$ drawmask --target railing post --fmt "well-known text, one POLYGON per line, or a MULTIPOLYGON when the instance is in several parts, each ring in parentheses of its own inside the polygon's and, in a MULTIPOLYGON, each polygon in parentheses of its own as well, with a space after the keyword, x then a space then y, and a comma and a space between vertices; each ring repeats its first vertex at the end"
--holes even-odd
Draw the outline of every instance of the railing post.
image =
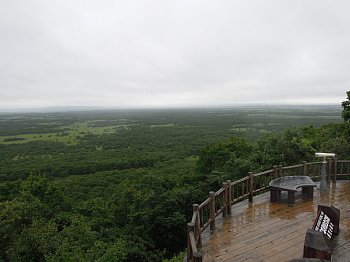
POLYGON ((275 179, 279 176, 278 175, 277 165, 274 165, 273 168, 273 179, 275 179))
POLYGON ((227 201, 228 203, 227 198, 227 182, 223 182, 222 185, 223 190, 224 188, 223 195, 223 217, 226 217, 227 215, 227 201))
POLYGON ((251 172, 248 173, 249 177, 249 195, 248 199, 249 197, 249 202, 253 202, 253 194, 254 188, 253 173, 251 172))
POLYGON ((303 176, 307 176, 307 162, 305 161, 301 162, 303 163, 303 176))
POLYGON ((190 232, 194 231, 193 230, 193 224, 191 223, 187 223, 187 260, 188 262, 192 261, 193 253, 191 245, 190 235, 190 232))
MULTIPOLYGON (((235 200, 235 188, 234 185, 233 187, 231 183, 231 188, 232 202, 231 201, 232 205, 235 200)), ((232 207, 231 208, 232 210, 232 207)))
POLYGON ((232 207, 231 209, 232 203, 232 185, 231 180, 227 180, 226 183, 227 181, 227 190, 228 192, 227 197, 228 201, 227 210, 228 214, 231 214, 232 212, 232 207))
POLYGON ((331 179, 332 167, 332 159, 329 159, 328 162, 328 169, 327 176, 327 180, 330 184, 331 179))
POLYGON ((283 175, 282 165, 280 165, 282 164, 278 165, 278 177, 282 177, 283 175))
POLYGON ((210 229, 213 230, 215 229, 215 218, 216 212, 215 207, 216 209, 215 204, 215 192, 211 191, 209 192, 210 204, 210 218, 211 220, 210 225, 210 229))
POLYGON ((194 236, 195 234, 195 224, 193 223, 188 223, 187 226, 187 230, 188 234, 187 239, 187 261, 190 262, 202 262, 202 256, 201 252, 198 252, 197 247, 196 239, 194 239, 194 240, 196 247, 196 252, 193 251, 191 241, 191 234, 192 232, 194 236))
POLYGON ((196 218, 194 232, 195 239, 197 242, 199 247, 200 246, 202 245, 201 239, 201 235, 200 226, 201 228, 200 221, 200 216, 199 205, 197 204, 193 204, 193 213, 196 213, 196 218))
POLYGON ((338 162, 337 158, 334 158, 334 169, 333 178, 333 182, 336 182, 337 176, 337 166, 338 162))

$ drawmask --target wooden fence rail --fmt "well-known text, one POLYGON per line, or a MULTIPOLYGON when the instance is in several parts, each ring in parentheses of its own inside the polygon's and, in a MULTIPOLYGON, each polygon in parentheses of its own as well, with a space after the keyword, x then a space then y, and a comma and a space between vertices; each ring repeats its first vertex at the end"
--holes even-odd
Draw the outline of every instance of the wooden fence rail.
MULTIPOLYGON (((320 180, 321 161, 308 163, 304 161, 302 164, 282 167, 281 165, 273 166, 273 169, 268 170, 254 174, 250 172, 247 176, 241 179, 234 181, 227 180, 217 192, 210 191, 209 196, 205 201, 200 204, 193 204, 193 215, 190 223, 187 224, 187 262, 198 262, 202 261, 201 244, 202 246, 201 233, 209 226, 210 230, 214 230, 216 217, 222 214, 223 218, 230 214, 234 204, 246 199, 252 203, 254 196, 268 190, 270 181, 276 178, 286 176, 292 176, 305 175, 309 176, 315 181, 320 180)), ((336 158, 328 160, 327 167, 327 179, 334 182, 338 179, 342 179, 350 177, 350 160, 337 160, 336 158)))

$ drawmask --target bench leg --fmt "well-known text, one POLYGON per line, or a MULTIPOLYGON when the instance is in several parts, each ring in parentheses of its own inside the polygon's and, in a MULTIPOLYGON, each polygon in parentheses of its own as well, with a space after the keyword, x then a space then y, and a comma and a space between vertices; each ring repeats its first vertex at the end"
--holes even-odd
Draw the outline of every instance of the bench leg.
POLYGON ((295 192, 291 191, 288 191, 288 204, 294 204, 295 200, 295 192))
POLYGON ((278 198, 278 191, 276 190, 270 190, 270 202, 277 202, 278 198))
POLYGON ((303 187, 302 189, 302 193, 304 194, 306 198, 312 199, 313 197, 313 191, 314 191, 313 187, 303 187))

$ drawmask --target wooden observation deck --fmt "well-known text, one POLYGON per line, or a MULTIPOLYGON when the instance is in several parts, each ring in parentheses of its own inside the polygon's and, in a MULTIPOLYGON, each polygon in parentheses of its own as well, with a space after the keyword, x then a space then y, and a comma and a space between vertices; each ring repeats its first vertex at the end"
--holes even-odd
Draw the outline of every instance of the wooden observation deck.
POLYGON ((350 161, 330 160, 328 168, 328 177, 331 182, 329 191, 323 192, 315 187, 313 199, 304 199, 301 191, 296 193, 294 205, 288 204, 287 192, 282 192, 282 201, 271 203, 269 193, 266 186, 275 177, 294 175, 307 174, 315 180, 319 180, 320 168, 320 162, 314 163, 305 163, 291 167, 279 167, 257 174, 251 174, 245 178, 234 182, 228 181, 223 184, 223 188, 216 192, 211 192, 209 198, 200 205, 194 205, 194 212, 191 223, 188 224, 189 232, 188 247, 189 251, 187 261, 208 261, 212 262, 227 261, 276 261, 281 262, 303 257, 304 240, 307 229, 311 228, 317 215, 317 206, 321 204, 332 205, 340 209, 340 233, 333 241, 334 249, 332 261, 350 261, 350 180, 341 180, 350 177, 350 161), (262 187, 266 192, 261 192, 262 187))
POLYGON ((207 228, 202 235, 202 243, 203 261, 210 261, 214 262, 223 261, 288 261, 294 258, 301 258, 303 254, 304 242, 306 230, 312 227, 317 211, 317 205, 321 203, 334 205, 341 210, 340 225, 340 234, 335 238, 334 247, 333 261, 350 261, 350 181, 339 181, 331 185, 330 191, 326 193, 321 192, 316 188, 314 192, 314 198, 310 200, 302 200, 301 194, 296 194, 296 203, 293 205, 287 205, 287 193, 282 194, 283 200, 278 203, 270 203, 269 192, 260 195, 254 198, 254 203, 249 205, 246 200, 235 205, 230 216, 224 219, 221 217, 217 218, 216 229, 212 232, 207 228))

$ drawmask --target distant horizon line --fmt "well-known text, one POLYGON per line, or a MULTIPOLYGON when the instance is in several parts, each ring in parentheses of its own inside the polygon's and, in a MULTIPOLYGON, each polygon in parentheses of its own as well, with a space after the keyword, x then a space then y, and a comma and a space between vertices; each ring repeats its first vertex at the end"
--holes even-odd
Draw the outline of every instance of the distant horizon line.
POLYGON ((228 108, 261 107, 321 107, 328 106, 337 107, 341 108, 341 104, 331 103, 307 104, 301 104, 283 103, 279 104, 271 103, 247 103, 245 104, 241 103, 237 104, 223 105, 202 105, 164 106, 101 106, 54 106, 32 107, 27 107, 19 108, 21 107, 13 108, 0 108, 0 113, 10 113, 14 112, 18 113, 25 112, 25 113, 32 112, 52 112, 77 111, 100 110, 140 110, 144 109, 148 110, 157 109, 194 109, 217 108, 228 108))

